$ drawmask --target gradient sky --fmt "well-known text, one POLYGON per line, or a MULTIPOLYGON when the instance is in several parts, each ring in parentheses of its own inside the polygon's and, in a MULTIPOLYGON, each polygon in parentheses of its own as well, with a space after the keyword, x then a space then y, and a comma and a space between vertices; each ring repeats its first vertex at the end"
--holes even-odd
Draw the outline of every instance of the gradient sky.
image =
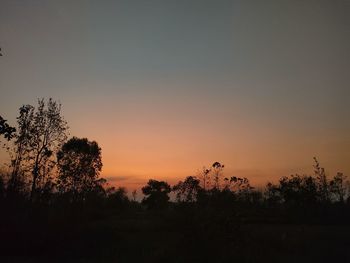
POLYGON ((0 113, 13 125, 21 104, 35 104, 38 97, 54 98, 62 103, 64 116, 69 123, 71 135, 97 140, 102 149, 104 167, 102 174, 115 184, 133 189, 143 184, 150 178, 167 180, 172 183, 188 175, 192 175, 203 166, 219 161, 226 165, 226 175, 247 176, 255 185, 293 173, 312 173, 313 156, 317 156, 330 175, 340 170, 350 176, 350 55, 350 1, 311 1, 260 1, 179 0, 71 1, 30 1, 2 0, 0 7, 0 43, 3 55, 0 59, 0 113))

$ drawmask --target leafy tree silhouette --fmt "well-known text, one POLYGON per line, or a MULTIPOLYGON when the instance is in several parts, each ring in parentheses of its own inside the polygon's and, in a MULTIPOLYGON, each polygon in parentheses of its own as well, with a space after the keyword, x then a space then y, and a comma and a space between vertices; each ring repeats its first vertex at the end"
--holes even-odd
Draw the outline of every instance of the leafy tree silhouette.
POLYGON ((3 135, 5 139, 10 140, 14 137, 14 132, 15 134, 16 130, 15 128, 10 126, 7 122, 8 121, 2 118, 4 117, 0 116, 0 135, 3 135))
POLYGON ((147 184, 147 185, 142 188, 142 191, 145 196, 147 196, 143 199, 142 203, 146 205, 148 209, 163 209, 167 207, 168 205, 169 198, 168 194, 171 192, 171 188, 169 184, 167 182, 150 179, 147 184))
POLYGON ((110 206, 118 209, 122 209, 126 208, 129 204, 129 199, 127 196, 127 191, 125 187, 121 187, 115 188, 116 187, 111 187, 106 190, 107 198, 107 200, 110 206))
POLYGON ((282 177, 279 182, 279 189, 282 199, 287 205, 292 206, 302 206, 314 204, 316 203, 318 198, 317 187, 317 183, 314 177, 308 176, 292 175, 289 177, 282 177))
POLYGON ((235 177, 237 176, 233 176, 229 179, 230 178, 224 178, 224 179, 226 183, 225 188, 229 188, 232 191, 238 193, 246 192, 252 189, 252 187, 251 187, 248 179, 244 177, 245 178, 235 177))
POLYGON ((176 194, 176 198, 178 202, 189 202, 191 203, 196 201, 197 199, 198 192, 202 189, 200 186, 200 180, 195 177, 191 176, 189 176, 183 181, 179 181, 174 187, 173 185, 173 190, 176 194))
POLYGON ((329 184, 329 188, 331 193, 334 197, 335 200, 341 203, 344 203, 345 197, 347 193, 346 184, 346 180, 347 176, 346 176, 342 173, 338 172, 330 182, 329 184))
POLYGON ((90 141, 86 138, 81 138, 73 137, 65 143, 57 154, 58 170, 58 178, 57 185, 59 192, 69 196, 71 201, 80 201, 85 199, 90 194, 103 192, 102 186, 105 182, 105 180, 99 178, 100 172, 102 168, 101 149, 95 141, 90 141))

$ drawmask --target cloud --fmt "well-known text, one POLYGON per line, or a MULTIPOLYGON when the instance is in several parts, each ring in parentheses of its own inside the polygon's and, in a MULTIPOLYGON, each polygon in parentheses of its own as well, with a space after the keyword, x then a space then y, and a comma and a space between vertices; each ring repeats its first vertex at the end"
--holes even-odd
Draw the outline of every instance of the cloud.
POLYGON ((104 178, 106 179, 106 180, 110 182, 117 182, 124 181, 128 180, 132 178, 132 176, 108 176, 104 178))

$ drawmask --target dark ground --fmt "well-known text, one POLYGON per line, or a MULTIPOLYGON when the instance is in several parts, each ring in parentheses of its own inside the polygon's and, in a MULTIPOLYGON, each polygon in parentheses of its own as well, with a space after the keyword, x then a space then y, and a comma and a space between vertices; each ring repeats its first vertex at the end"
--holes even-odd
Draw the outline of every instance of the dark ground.
POLYGON ((1 229, 1 249, 0 262, 350 262, 350 225, 281 223, 275 222, 271 223, 247 222, 234 216, 222 215, 200 215, 189 212, 181 215, 170 211, 162 212, 135 211, 116 214, 106 215, 91 214, 87 217, 83 216, 61 217, 57 215, 28 217, 24 216, 11 219, 11 222, 2 222, 1 229))

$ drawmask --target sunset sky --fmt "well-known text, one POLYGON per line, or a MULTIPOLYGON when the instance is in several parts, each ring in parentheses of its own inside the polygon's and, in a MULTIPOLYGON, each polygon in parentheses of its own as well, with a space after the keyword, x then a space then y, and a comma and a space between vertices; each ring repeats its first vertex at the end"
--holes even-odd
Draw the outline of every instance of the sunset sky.
MULTIPOLYGON (((98 142, 102 149, 103 167, 102 175, 118 186, 126 186, 130 189, 138 188, 150 178, 166 180, 173 183, 216 161, 224 163, 226 176, 246 176, 256 185, 294 173, 312 173, 313 156, 317 156, 330 176, 341 170, 350 177, 350 2, 345 0, 285 1, 164 0, 86 1, 32 1, 2 0, 0 4, 0 45, 3 55, 0 59, 0 114, 14 126, 19 107, 23 104, 36 105, 38 97, 52 98, 62 103, 64 117, 68 121, 71 136, 85 137, 98 142)), ((1 164, 7 155, 1 150, 1 164)))

